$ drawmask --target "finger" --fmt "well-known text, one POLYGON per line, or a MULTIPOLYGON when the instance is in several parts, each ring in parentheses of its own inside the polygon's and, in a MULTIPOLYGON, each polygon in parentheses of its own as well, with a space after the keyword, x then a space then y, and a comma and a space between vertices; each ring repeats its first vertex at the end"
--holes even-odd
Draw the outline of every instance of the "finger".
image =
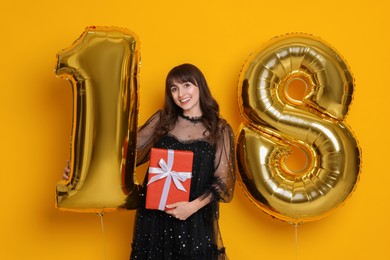
POLYGON ((170 215, 173 215, 174 211, 173 213, 173 210, 165 210, 166 213, 170 215))
POLYGON ((165 206, 166 208, 173 209, 177 207, 177 203, 173 203, 175 204, 170 204, 165 206))
POLYGON ((173 211, 175 210, 170 210, 172 211, 166 211, 166 213, 177 219, 179 219, 179 218, 175 212, 173 211))

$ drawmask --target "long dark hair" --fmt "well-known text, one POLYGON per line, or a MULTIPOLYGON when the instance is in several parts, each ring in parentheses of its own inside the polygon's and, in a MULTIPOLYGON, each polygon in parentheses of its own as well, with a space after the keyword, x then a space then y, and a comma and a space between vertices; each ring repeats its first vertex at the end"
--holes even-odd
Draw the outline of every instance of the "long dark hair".
POLYGON ((170 131, 174 126, 179 114, 183 112, 181 108, 175 104, 171 92, 171 87, 174 81, 182 83, 185 82, 190 82, 199 88, 199 101, 202 112, 202 122, 206 129, 205 138, 211 143, 215 143, 220 129, 219 125, 222 121, 219 116, 219 106, 218 104, 212 95, 206 80, 202 72, 195 66, 191 64, 182 64, 171 69, 166 78, 165 95, 165 103, 164 108, 161 113, 160 120, 156 130, 156 138, 159 138, 170 131))

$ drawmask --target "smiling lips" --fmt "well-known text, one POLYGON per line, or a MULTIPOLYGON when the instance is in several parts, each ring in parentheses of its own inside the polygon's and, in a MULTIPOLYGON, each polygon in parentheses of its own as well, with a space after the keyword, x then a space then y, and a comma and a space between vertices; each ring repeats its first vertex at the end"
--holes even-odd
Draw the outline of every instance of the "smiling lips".
POLYGON ((183 103, 187 102, 191 99, 190 98, 186 98, 184 99, 180 99, 180 102, 183 103))

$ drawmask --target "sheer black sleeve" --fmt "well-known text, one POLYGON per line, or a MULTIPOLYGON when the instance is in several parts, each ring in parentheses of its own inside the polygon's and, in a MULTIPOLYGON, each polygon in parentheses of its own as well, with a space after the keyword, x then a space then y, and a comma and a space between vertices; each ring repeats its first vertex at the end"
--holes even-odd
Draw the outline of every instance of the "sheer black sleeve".
MULTIPOLYGON (((138 166, 148 161, 149 157, 150 151, 155 142, 154 137, 155 130, 156 126, 159 121, 160 117, 160 111, 158 111, 147 120, 145 124, 138 128, 136 154, 136 165, 138 166)), ((131 173, 131 176, 125 178, 130 178, 129 184, 130 182, 132 184, 125 188, 128 190, 127 196, 124 203, 121 207, 128 209, 137 209, 140 205, 141 199, 144 195, 144 187, 140 184, 133 180, 135 174, 131 173)))
POLYGON ((150 151, 153 146, 155 141, 154 137, 156 126, 160 119, 160 115, 161 111, 158 111, 150 117, 146 122, 145 124, 141 126, 138 130, 137 141, 137 166, 141 165, 149 160, 150 152, 150 151))
POLYGON ((234 188, 236 177, 235 157, 234 140, 234 134, 232 129, 230 125, 226 123, 222 127, 221 131, 221 135, 219 139, 216 144, 216 155, 214 164, 215 166, 215 170, 213 182, 211 186, 211 190, 213 197, 212 199, 222 202, 229 202, 233 199, 234 188))

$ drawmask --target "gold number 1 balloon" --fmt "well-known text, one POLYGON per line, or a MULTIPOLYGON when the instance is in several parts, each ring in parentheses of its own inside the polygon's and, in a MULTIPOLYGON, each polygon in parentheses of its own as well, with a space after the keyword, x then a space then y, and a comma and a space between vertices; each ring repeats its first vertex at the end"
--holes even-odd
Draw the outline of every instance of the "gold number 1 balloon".
POLYGON ((237 163, 240 175, 240 182, 247 196, 260 208, 275 218, 296 224, 316 220, 325 216, 341 205, 353 192, 358 182, 361 165, 360 150, 355 137, 343 121, 351 104, 354 85, 354 80, 345 61, 328 45, 316 37, 310 35, 297 33, 274 38, 251 55, 243 66, 239 81, 239 108, 246 121, 241 124, 236 144, 237 150, 237 163), (304 165, 297 170, 290 168, 286 162, 293 149, 302 151, 306 159, 304 165), (304 86, 304 94, 301 100, 290 94, 290 89, 298 85, 304 86))
POLYGON ((73 121, 71 138, 70 171, 69 179, 60 181, 57 185, 56 194, 56 207, 63 210, 93 212, 113 211, 119 209, 135 186, 134 179, 138 105, 138 76, 140 60, 138 37, 133 33, 125 29, 113 27, 88 27, 80 37, 68 48, 61 51, 57 54, 58 63, 56 69, 56 75, 70 81, 73 93, 73 121))

